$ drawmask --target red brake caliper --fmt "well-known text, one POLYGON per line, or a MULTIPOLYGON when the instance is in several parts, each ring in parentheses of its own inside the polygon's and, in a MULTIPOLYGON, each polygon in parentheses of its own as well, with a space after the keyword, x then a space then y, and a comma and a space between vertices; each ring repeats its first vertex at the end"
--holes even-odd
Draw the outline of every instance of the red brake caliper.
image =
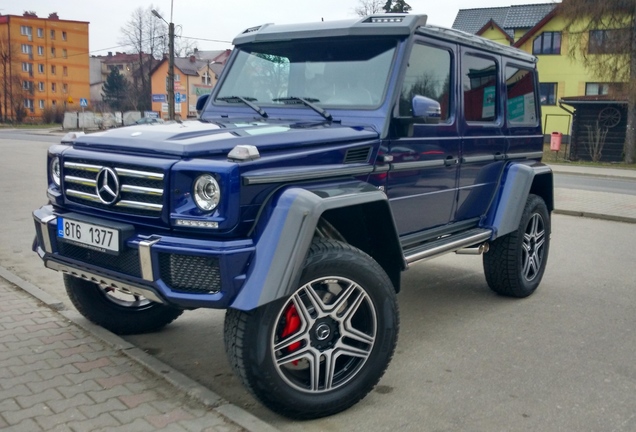
MULTIPOLYGON (((282 338, 292 335, 300 329, 301 325, 301 321, 295 305, 291 304, 285 313, 286 322, 281 335, 282 338)), ((288 347, 289 352, 292 352, 300 348, 301 343, 300 341, 292 344, 288 347)))

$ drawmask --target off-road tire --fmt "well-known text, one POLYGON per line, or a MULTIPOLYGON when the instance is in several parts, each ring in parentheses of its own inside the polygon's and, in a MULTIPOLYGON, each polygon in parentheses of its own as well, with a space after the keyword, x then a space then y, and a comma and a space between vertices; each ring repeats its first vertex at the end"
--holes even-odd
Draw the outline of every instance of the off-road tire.
POLYGON ((492 242, 488 252, 483 255, 483 266, 487 282, 490 288, 500 295, 521 298, 531 295, 538 287, 545 271, 549 250, 551 225, 549 212, 545 203, 541 197, 531 194, 528 198, 517 230, 499 238, 492 242))
POLYGON ((384 373, 393 355, 397 340, 399 321, 395 289, 383 269, 370 257, 352 246, 332 239, 315 238, 305 262, 298 289, 290 296, 265 305, 248 312, 230 309, 226 312, 224 338, 229 360, 235 372, 255 397, 272 410, 287 417, 298 419, 310 419, 331 415, 347 409, 363 398, 378 382, 384 373), (310 309, 322 313, 332 305, 335 309, 331 316, 322 318, 332 325, 331 317, 348 316, 348 321, 333 326, 332 339, 319 346, 317 336, 324 321, 307 319, 304 325, 307 331, 300 330, 287 337, 280 337, 280 330, 288 321, 285 317, 291 307, 298 307, 301 316, 310 309), (304 349, 311 358, 296 361, 295 365, 301 365, 304 360, 309 366, 305 369, 293 370, 292 362, 284 359, 302 353, 304 349), (347 336, 372 327, 372 336, 361 334, 373 342, 366 345, 347 336), (347 349, 352 348, 355 343, 367 349, 364 360, 348 356, 347 349), (304 337, 303 347, 290 354, 287 347, 282 348, 290 339, 304 337), (321 374, 328 360, 333 358, 333 372, 321 374), (315 382, 302 389, 304 377, 316 376, 315 382), (314 304, 306 300, 320 291, 322 296, 314 304), (319 369, 312 369, 312 358, 318 358, 319 369), (339 290, 339 283, 349 288, 339 290), (332 297, 328 293, 332 291, 339 293, 332 297), (340 350, 340 343, 344 345, 344 354, 340 350), (329 384, 320 389, 320 382, 329 384), (333 299, 333 305, 326 304, 333 299), (346 367, 338 369, 343 363, 346 367))
POLYGON ((119 301, 110 297, 111 294, 94 283, 64 274, 64 282, 68 296, 78 311, 90 321, 103 327, 116 334, 123 335, 145 333, 157 331, 173 321, 182 314, 183 310, 138 298, 136 302, 129 302, 119 301))

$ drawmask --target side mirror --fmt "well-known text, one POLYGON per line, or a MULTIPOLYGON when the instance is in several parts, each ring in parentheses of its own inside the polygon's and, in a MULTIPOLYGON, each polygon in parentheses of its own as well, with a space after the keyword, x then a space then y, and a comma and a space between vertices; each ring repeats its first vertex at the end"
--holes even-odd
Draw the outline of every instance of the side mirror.
POLYGON ((425 124, 438 124, 441 119, 441 106, 437 101, 427 97, 418 95, 415 95, 412 100, 413 115, 416 122, 420 121, 425 124))
POLYGON ((205 94, 199 97, 198 98, 196 104, 196 109, 197 113, 200 113, 208 100, 210 94, 205 94))

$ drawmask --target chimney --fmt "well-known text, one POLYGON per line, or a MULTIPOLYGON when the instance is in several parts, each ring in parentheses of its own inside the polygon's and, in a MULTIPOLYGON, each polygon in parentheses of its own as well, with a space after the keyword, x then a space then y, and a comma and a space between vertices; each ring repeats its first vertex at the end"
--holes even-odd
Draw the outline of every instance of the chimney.
POLYGON ((192 63, 196 62, 196 58, 195 55, 191 55, 189 59, 191 63, 192 63))
POLYGON ((108 53, 108 57, 112 57, 112 52, 109 51, 108 53))
POLYGON ((57 12, 52 12, 54 13, 50 13, 48 18, 52 20, 59 20, 59 16, 58 16, 57 12))
POLYGON ((35 12, 31 11, 24 11, 23 16, 26 17, 30 17, 37 18, 37 14, 35 12))

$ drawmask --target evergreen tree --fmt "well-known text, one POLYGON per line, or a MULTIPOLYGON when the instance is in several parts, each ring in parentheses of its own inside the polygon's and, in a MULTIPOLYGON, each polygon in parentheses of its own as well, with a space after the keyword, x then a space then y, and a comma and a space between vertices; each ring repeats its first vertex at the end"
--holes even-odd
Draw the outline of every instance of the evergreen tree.
POLYGON ((394 3, 393 0, 387 0, 383 8, 386 13, 408 13, 412 9, 410 5, 403 0, 396 0, 394 3))
POLYGON ((102 87, 103 91, 102 95, 103 101, 109 105, 114 111, 122 111, 128 108, 128 83, 123 75, 119 73, 118 68, 113 67, 108 75, 107 80, 102 87))

